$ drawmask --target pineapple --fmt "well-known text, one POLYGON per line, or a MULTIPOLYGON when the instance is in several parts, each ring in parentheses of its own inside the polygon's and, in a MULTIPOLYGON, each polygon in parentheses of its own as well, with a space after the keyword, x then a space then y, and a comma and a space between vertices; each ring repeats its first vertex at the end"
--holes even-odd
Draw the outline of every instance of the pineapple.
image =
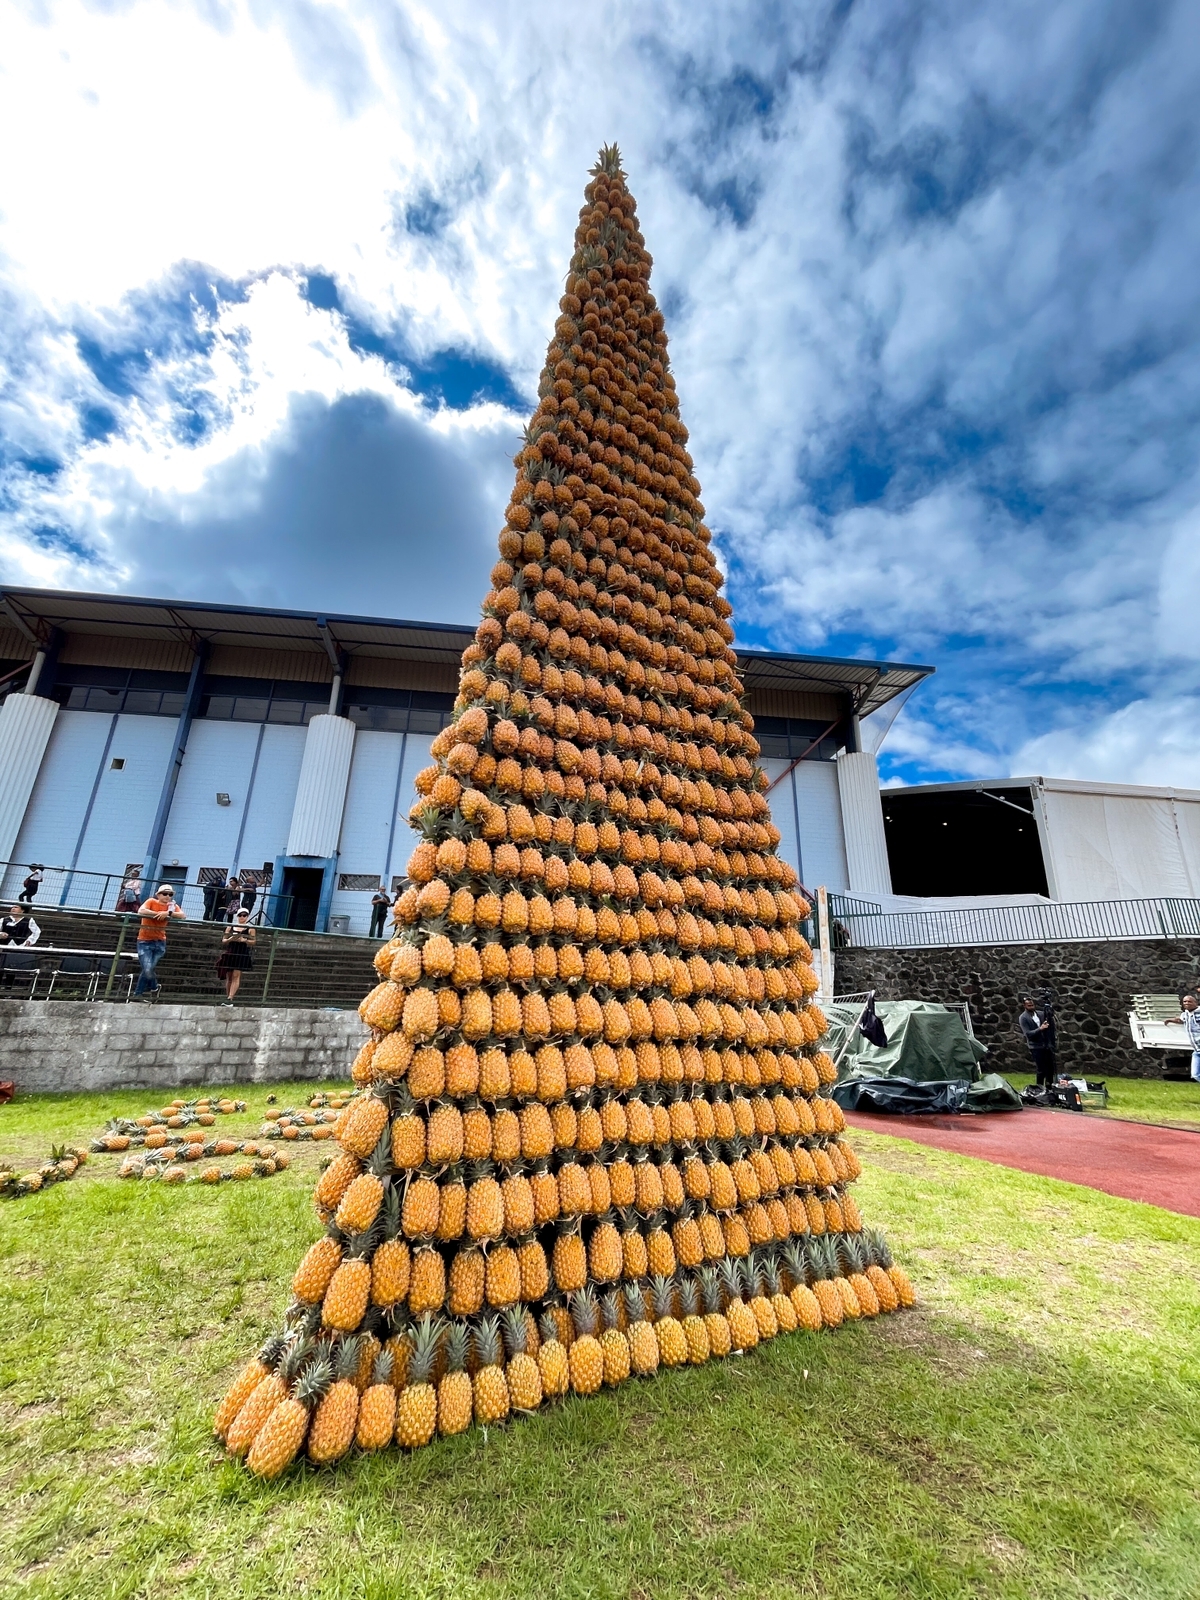
POLYGON ((637 1284, 629 1284, 625 1286, 628 1321, 626 1336, 629 1345, 632 1371, 639 1376, 650 1376, 657 1372, 660 1358, 659 1345, 653 1327, 647 1319, 644 1293, 637 1284))
POLYGON ((266 1341, 256 1357, 244 1368, 225 1395, 214 1417, 213 1428, 217 1437, 224 1439, 240 1410, 260 1383, 274 1373, 286 1349, 286 1341, 283 1336, 275 1335, 266 1341))
POLYGON ((789 1297, 783 1292, 780 1266, 777 1258, 773 1254, 765 1257, 760 1264, 761 1277, 766 1294, 773 1309, 780 1333, 790 1333, 796 1331, 798 1320, 796 1309, 789 1297))
POLYGON ((302 1261, 293 1279, 292 1292, 296 1299, 307 1303, 320 1304, 343 1257, 344 1247, 340 1239, 331 1235, 326 1235, 311 1246, 302 1261))
POLYGON ((471 1376, 465 1371, 470 1351, 471 1334, 468 1324, 454 1321, 446 1332, 444 1347, 446 1371, 437 1384, 437 1427, 442 1436, 462 1433, 471 1423, 473 1411, 473 1392, 471 1376))
POLYGON ((807 1253, 813 1274, 812 1291, 819 1303, 823 1324, 831 1328, 839 1327, 845 1319, 845 1303, 836 1285, 837 1270, 836 1263, 829 1260, 824 1239, 810 1240, 807 1253))
POLYGON ((708 1265, 700 1269, 699 1275, 704 1311, 703 1321, 708 1338, 711 1354, 716 1357, 728 1356, 732 1348, 732 1336, 729 1324, 722 1312, 722 1294, 721 1283, 716 1267, 708 1265))
POLYGON ((361 1341, 355 1336, 343 1341, 334 1358, 332 1370, 333 1380, 317 1407, 312 1419, 307 1442, 307 1452, 313 1463, 322 1464, 334 1461, 345 1455, 354 1441, 360 1401, 359 1390, 355 1381, 359 1366, 361 1341))
POLYGON ((837 1253, 843 1270, 864 1317, 873 1317, 880 1313, 881 1305, 870 1278, 863 1272, 866 1265, 866 1251, 853 1234, 843 1234, 837 1241, 837 1253))
POLYGON ((345 1233, 361 1233, 371 1228, 383 1203, 386 1180, 391 1173, 390 1140, 386 1132, 381 1137, 371 1157, 368 1170, 353 1179, 347 1188, 338 1206, 334 1219, 337 1227, 345 1233))
POLYGON ((660 1362, 664 1366, 671 1367, 685 1365, 689 1359, 689 1346, 681 1324, 673 1314, 675 1293, 674 1281, 664 1275, 657 1275, 651 1279, 655 1309, 654 1333, 659 1347, 660 1362))
POLYGON ((817 1331, 824 1325, 821 1304, 808 1284, 809 1271, 806 1253, 803 1245, 798 1241, 792 1241, 783 1251, 783 1260, 792 1285, 789 1296, 797 1317, 798 1326, 808 1331, 817 1331))
POLYGON ((322 1301, 322 1322, 327 1329, 353 1333, 360 1325, 367 1308, 372 1280, 370 1257, 374 1241, 370 1232, 354 1236, 348 1250, 332 1275, 322 1301))
POLYGON ((304 1369, 291 1395, 279 1402, 255 1437, 247 1457, 247 1468, 256 1475, 268 1479, 278 1477, 295 1458, 303 1444, 313 1410, 320 1402, 332 1379, 332 1370, 326 1358, 316 1358, 304 1369))
POLYGON ((474 1331, 475 1353, 480 1366, 473 1379, 475 1420, 483 1425, 503 1420, 510 1412, 510 1395, 502 1364, 502 1345, 498 1318, 485 1315, 477 1324, 474 1331))
POLYGON ((591 1395, 599 1389, 604 1379, 604 1360, 602 1347, 596 1336, 598 1321, 598 1310, 594 1294, 588 1289, 582 1289, 570 1297, 575 1334, 568 1353, 571 1388, 578 1394, 591 1395))
POLYGON ((604 1330, 600 1339, 604 1370, 604 1383, 611 1387, 629 1378, 631 1371, 631 1361, 629 1345, 624 1332, 620 1326, 622 1315, 621 1297, 618 1290, 611 1290, 601 1298, 601 1316, 604 1330))
POLYGON ((513 1411, 528 1413, 536 1410, 541 1403, 543 1392, 542 1382, 537 1360, 529 1352, 529 1337, 524 1315, 517 1306, 507 1308, 503 1315, 504 1342, 507 1353, 506 1378, 513 1411))
POLYGON ((910 1307, 916 1303, 916 1293, 906 1272, 895 1263, 885 1237, 881 1230, 870 1230, 868 1237, 869 1248, 878 1266, 889 1278, 897 1295, 900 1306, 910 1307))
POLYGON ((536 1358, 544 1397, 552 1398, 566 1394, 570 1384, 568 1352, 559 1339, 557 1325, 552 1315, 548 1312, 542 1316, 540 1328, 541 1341, 536 1358))
POLYGON ((678 1295, 680 1306, 680 1323, 687 1345, 689 1363, 695 1365, 703 1364, 712 1354, 709 1333, 704 1320, 699 1314, 700 1297, 696 1283, 685 1274, 678 1282, 678 1295))
POLYGON ((438 1397, 430 1379, 437 1359, 441 1328, 427 1312, 420 1320, 414 1330, 406 1384, 397 1397, 395 1436, 397 1444, 410 1449, 429 1444, 438 1422, 438 1397))
POLYGON ((743 1284, 747 1301, 756 1323, 760 1340, 773 1338, 780 1332, 779 1325, 773 1306, 766 1293, 761 1266, 752 1258, 741 1263, 743 1284))
POLYGON ((726 1259, 720 1263, 718 1269, 722 1292, 725 1299, 724 1315, 729 1326, 733 1349, 746 1350, 755 1348, 759 1341, 759 1329, 757 1319, 742 1297, 742 1278, 736 1261, 726 1259))

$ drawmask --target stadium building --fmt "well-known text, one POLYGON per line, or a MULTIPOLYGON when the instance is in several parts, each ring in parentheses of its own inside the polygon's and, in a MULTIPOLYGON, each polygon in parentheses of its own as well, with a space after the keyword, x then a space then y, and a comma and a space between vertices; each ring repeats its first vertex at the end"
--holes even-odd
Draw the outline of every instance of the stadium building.
MULTIPOLYGON (((290 926, 366 934, 373 890, 399 882, 412 844, 407 822, 415 774, 429 762, 430 743, 451 716, 461 655, 474 630, 463 626, 8 587, 0 593, 0 893, 12 900, 33 862, 47 868, 42 904, 84 904, 81 884, 95 885, 95 909, 111 909, 125 875, 197 885, 248 874, 290 926)), ((744 651, 739 653, 784 854, 806 884, 878 899, 892 890, 876 759, 861 748, 858 723, 930 675, 926 666, 744 651)))

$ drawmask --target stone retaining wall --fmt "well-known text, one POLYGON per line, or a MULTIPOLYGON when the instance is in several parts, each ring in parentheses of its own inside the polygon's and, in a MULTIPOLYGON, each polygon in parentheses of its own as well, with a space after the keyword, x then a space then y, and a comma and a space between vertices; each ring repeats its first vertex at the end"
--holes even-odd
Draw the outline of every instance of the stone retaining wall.
POLYGON ((367 1031, 355 1011, 293 1008, 221 1007, 164 1003, 134 1005, 0 1000, 0 1078, 13 1078, 19 1092, 78 1091, 136 1087, 174 1089, 304 1079, 345 1078, 367 1031))
POLYGON ((1078 1075, 1160 1076, 1168 1056, 1159 1050, 1136 1051, 1127 1022, 1133 993, 1178 993, 1197 984, 1200 965, 1200 939, 1177 939, 913 949, 845 949, 836 951, 836 991, 843 994, 875 988, 882 999, 916 999, 969 1002, 976 1036, 989 1049, 988 1068, 1002 1072, 1030 1070, 1030 1056, 1015 1021, 1025 990, 1047 986, 1056 991, 1059 1065, 1078 1075))

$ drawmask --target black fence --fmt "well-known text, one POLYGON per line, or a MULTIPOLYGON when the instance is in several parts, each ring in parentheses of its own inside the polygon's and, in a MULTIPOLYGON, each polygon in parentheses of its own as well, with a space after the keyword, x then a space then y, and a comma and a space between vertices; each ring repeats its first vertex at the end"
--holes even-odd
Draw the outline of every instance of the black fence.
MULTIPOLYGON (((35 915, 42 933, 37 946, 0 950, 0 998, 125 1002, 130 999, 139 969, 136 952, 139 918, 134 915, 59 909, 35 904, 35 915)), ((252 967, 242 972, 235 1005, 243 1006, 355 1008, 377 980, 371 961, 381 941, 304 932, 266 925, 256 928, 252 967)), ((226 1001, 226 985, 218 971, 224 928, 220 923, 177 919, 168 926, 166 952, 156 969, 160 1002, 218 1004, 226 1001)))

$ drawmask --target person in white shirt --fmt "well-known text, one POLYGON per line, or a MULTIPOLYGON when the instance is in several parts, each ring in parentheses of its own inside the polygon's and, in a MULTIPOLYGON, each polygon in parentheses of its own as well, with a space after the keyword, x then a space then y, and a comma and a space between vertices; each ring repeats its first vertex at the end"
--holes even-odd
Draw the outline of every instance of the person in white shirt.
POLYGON ((0 945, 27 947, 35 945, 40 937, 40 928, 29 912, 28 907, 17 904, 11 907, 10 914, 0 920, 0 945))
POLYGON ((1168 1019, 1168 1023, 1184 1026, 1191 1050, 1191 1079, 1200 1082, 1200 1002, 1195 995, 1189 993, 1183 996, 1180 1017, 1168 1019))

